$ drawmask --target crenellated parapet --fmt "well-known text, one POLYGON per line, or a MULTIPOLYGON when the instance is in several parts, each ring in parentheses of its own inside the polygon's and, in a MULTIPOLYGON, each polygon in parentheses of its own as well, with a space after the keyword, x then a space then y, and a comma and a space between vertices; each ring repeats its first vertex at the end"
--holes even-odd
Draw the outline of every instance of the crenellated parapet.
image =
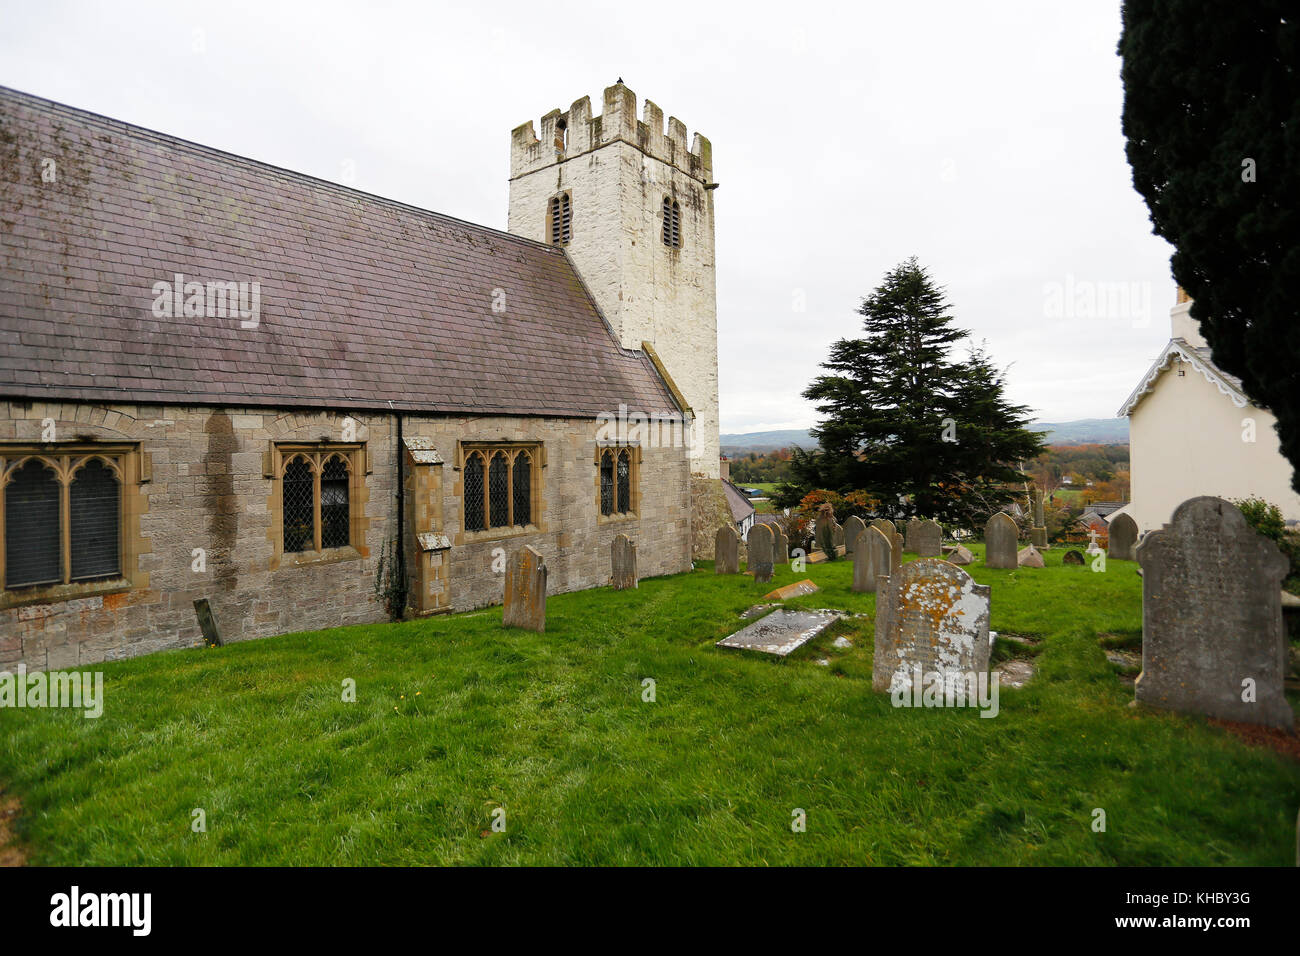
POLYGON ((540 118, 540 137, 532 120, 512 130, 511 174, 513 178, 566 161, 613 142, 626 143, 706 184, 713 182, 711 141, 697 132, 688 145, 686 125, 674 117, 670 117, 665 128, 662 109, 649 100, 645 101, 643 115, 638 117, 636 94, 621 82, 604 90, 603 112, 593 117, 590 97, 584 97, 574 102, 568 111, 553 110, 540 118))

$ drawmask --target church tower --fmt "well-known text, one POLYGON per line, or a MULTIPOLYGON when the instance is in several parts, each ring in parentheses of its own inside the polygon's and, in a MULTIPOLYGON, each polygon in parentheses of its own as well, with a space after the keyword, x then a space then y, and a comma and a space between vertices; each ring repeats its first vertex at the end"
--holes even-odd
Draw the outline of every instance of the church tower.
MULTIPOLYGON (((532 121, 513 129, 508 230, 515 234, 564 247, 625 349, 647 349, 677 388, 693 412, 695 433, 691 456, 692 473, 707 479, 719 478, 719 420, 712 163, 710 142, 697 131, 688 149, 686 125, 671 116, 665 130, 662 110, 647 99, 642 120, 638 120, 636 95, 621 82, 604 90, 603 114, 593 117, 589 96, 574 102, 566 113, 556 109, 541 117, 540 139, 532 121)), ((628 409, 644 414, 663 410, 628 409)))

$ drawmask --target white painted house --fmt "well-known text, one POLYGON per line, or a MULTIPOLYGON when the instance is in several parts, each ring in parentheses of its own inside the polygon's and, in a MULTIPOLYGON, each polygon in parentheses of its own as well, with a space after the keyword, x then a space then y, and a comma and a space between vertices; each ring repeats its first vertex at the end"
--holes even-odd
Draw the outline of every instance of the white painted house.
POLYGON ((1178 504, 1198 495, 1215 495, 1229 500, 1257 496, 1277 505, 1288 522, 1300 522, 1300 496, 1291 489, 1292 465, 1281 455, 1272 413, 1251 403, 1241 388, 1240 380, 1217 367, 1197 324, 1190 315, 1191 301, 1181 289, 1171 313, 1171 339, 1117 414, 1130 418, 1131 502, 1118 513, 1129 513, 1143 532, 1167 524, 1178 504))

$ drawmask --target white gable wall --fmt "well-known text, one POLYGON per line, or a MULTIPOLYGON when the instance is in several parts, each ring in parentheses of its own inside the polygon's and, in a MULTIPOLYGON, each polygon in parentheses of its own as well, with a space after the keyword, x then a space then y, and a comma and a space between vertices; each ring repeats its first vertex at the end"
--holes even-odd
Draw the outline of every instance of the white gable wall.
POLYGON ((1175 359, 1136 406, 1130 416, 1132 503, 1127 509, 1142 531, 1152 530, 1169 521, 1176 506, 1191 497, 1212 494, 1231 500, 1257 496, 1278 505, 1287 520, 1300 520, 1300 497, 1290 487, 1292 466, 1281 454, 1271 413, 1249 404, 1239 407, 1189 363, 1175 359), (1243 440, 1246 419, 1254 419, 1254 443, 1243 440))

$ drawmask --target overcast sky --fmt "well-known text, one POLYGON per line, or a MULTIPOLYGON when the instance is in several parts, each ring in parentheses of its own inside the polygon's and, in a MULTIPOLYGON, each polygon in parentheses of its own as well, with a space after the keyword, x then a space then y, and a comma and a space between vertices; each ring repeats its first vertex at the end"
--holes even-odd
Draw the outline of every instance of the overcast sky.
POLYGON ((647 97, 713 141, 722 432, 802 427, 815 423, 816 411, 800 397, 835 339, 859 333, 858 305, 893 265, 914 254, 948 291, 956 318, 1009 372, 1009 394, 1047 422, 1113 415, 1166 341, 1174 295, 1167 243, 1153 236, 1123 153, 1118 2, 1021 3, 907 2, 736 4, 372 3, 8 3, 0 11, 0 84, 332 181, 398 200, 504 230, 511 128, 588 94, 598 111, 602 90, 621 76, 642 102, 647 97))

